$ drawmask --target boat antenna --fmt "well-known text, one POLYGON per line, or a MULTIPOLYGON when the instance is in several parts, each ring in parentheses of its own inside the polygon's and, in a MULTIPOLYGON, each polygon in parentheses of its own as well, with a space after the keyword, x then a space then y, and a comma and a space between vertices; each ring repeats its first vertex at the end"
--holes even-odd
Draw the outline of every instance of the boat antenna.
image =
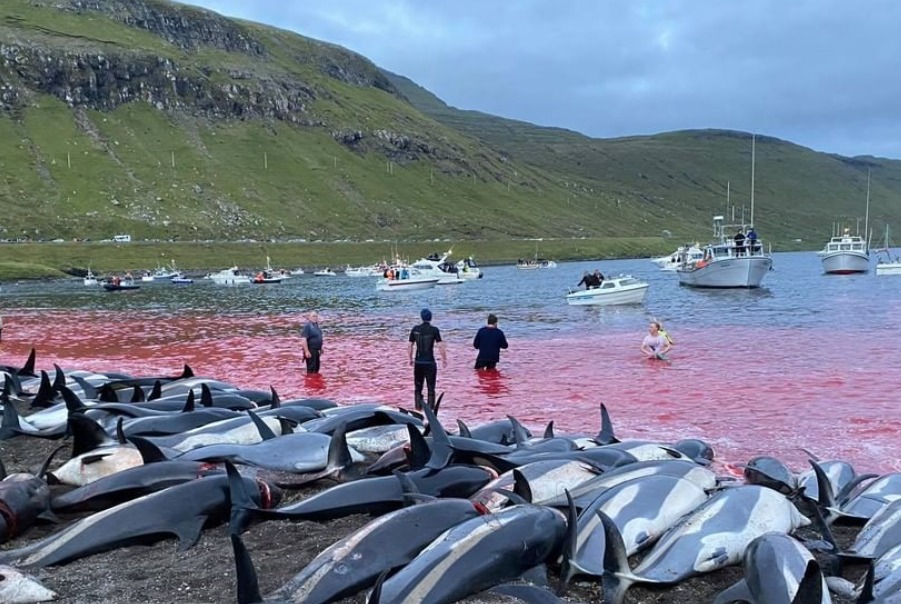
POLYGON ((754 226, 754 213, 755 189, 754 191, 755 175, 756 149, 756 135, 752 133, 752 152, 751 175, 750 204, 750 224, 754 226))
POLYGON ((868 167, 867 189, 866 202, 865 225, 865 233, 867 236, 867 251, 869 248, 869 242, 870 240, 868 224, 869 205, 870 197, 870 178, 871 172, 868 167))

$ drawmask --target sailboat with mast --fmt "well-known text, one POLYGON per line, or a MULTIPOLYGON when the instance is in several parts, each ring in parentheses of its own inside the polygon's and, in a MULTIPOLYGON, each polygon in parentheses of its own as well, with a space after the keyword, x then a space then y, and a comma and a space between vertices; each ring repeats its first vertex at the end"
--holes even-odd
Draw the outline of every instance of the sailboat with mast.
POLYGON ((727 224, 725 215, 714 215, 713 220, 713 240, 703 247, 703 257, 699 260, 692 259, 687 255, 676 270, 680 285, 699 288, 757 288, 773 266, 772 258, 753 228, 754 218, 754 192, 756 149, 756 136, 752 135, 751 185, 750 204, 750 222, 745 224, 743 211, 740 223, 727 224))
MULTIPOLYGON (((851 235, 850 228, 845 227, 840 234, 835 232, 820 252, 822 267, 825 274, 845 274, 864 273, 868 272, 870 263, 869 252, 869 240, 859 234, 851 235)), ((866 204, 865 226, 864 233, 868 232, 868 222, 870 191, 870 174, 868 170, 866 204)))

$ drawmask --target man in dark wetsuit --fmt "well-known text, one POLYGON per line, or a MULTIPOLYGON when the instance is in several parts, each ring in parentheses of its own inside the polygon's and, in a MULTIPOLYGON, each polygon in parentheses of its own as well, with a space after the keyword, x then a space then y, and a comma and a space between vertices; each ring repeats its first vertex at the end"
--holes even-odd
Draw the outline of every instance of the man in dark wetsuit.
POLYGON ((487 325, 480 328, 475 337, 473 343, 473 347, 479 350, 475 364, 475 369, 487 369, 491 370, 495 369, 497 362, 499 362, 500 350, 508 348, 508 344, 503 331, 497 327, 498 320, 495 314, 488 314, 487 325))
POLYGON ((315 374, 319 373, 320 367, 320 358, 323 341, 323 335, 318 323, 318 311, 311 311, 307 316, 307 321, 304 326, 301 333, 303 354, 308 374, 315 374))
POLYGON ((441 357, 443 368, 447 365, 446 349, 440 333, 439 329, 431 324, 432 314, 429 309, 423 308, 420 314, 422 323, 412 328, 410 333, 408 354, 410 365, 414 366, 414 402, 416 410, 421 410, 424 404, 422 393, 423 385, 426 384, 429 407, 434 409, 437 371, 437 364, 434 353, 436 343, 441 357))
POLYGON ((583 277, 577 286, 585 285, 586 290, 591 288, 594 284, 594 279, 593 275, 589 272, 585 270, 583 277))

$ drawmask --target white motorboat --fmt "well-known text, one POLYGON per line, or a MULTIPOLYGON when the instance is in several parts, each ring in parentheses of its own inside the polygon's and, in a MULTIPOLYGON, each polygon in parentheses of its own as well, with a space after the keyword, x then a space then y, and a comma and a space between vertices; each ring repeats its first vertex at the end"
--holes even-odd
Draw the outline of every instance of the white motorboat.
POLYGON ((83 277, 83 282, 84 286, 91 287, 95 287, 99 285, 99 281, 94 274, 90 268, 88 268, 87 272, 84 278, 83 277))
POLYGON ((441 255, 434 254, 418 260, 409 266, 410 269, 414 269, 424 276, 436 277, 438 280, 438 285, 445 285, 460 284, 465 281, 460 275, 456 264, 446 260, 451 253, 450 250, 441 255))
POLYGON ((293 276, 297 276, 304 275, 305 273, 303 268, 302 267, 298 267, 298 268, 290 270, 289 274, 293 276))
POLYGON ((176 268, 174 259, 169 267, 158 266, 154 271, 145 273, 140 279, 145 282, 160 281, 168 281, 176 277, 180 277, 182 276, 178 269, 176 268))
POLYGON ((876 275, 901 275, 901 257, 897 254, 892 257, 891 250, 891 242, 889 236, 889 228, 886 224, 884 242, 883 247, 877 251, 877 262, 875 270, 876 275))
POLYGON ((689 261, 697 261, 703 258, 703 251, 698 243, 682 245, 674 252, 670 255, 651 258, 651 262, 655 263, 662 271, 675 271, 683 261, 683 257, 687 257, 689 261))
POLYGON ((411 268, 399 270, 400 277, 391 279, 385 278, 378 279, 376 283, 376 291, 404 291, 428 289, 434 288, 439 283, 439 278, 435 276, 423 274, 417 269, 411 268))
POLYGON ((475 279, 482 278, 484 274, 472 256, 470 256, 456 263, 458 276, 463 279, 475 279))
POLYGON ((535 259, 520 259, 517 261, 516 268, 524 270, 537 269, 550 269, 557 268, 557 264, 555 261, 541 258, 537 258, 535 259))
POLYGON ((319 277, 333 277, 338 275, 328 267, 315 271, 312 275, 319 277))
POLYGON ((248 275, 239 273, 237 266, 209 274, 207 278, 211 279, 214 284, 232 286, 237 285, 250 284, 252 279, 248 275))
POLYGON ((614 305, 639 304, 643 302, 649 287, 648 283, 639 280, 629 275, 621 275, 605 279, 599 287, 571 292, 566 295, 566 302, 571 305, 614 305))

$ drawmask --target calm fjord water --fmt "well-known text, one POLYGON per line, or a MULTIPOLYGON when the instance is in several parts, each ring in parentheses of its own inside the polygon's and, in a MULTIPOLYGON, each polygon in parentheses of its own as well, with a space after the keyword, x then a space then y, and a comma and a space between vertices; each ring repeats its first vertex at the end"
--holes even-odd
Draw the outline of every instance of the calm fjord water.
POLYGON ((429 306, 448 346, 449 367, 439 370, 438 390, 446 392, 441 413, 450 426, 457 417, 472 424, 513 414, 537 432, 551 419, 560 431, 595 433, 599 426, 598 403, 607 403, 619 437, 670 441, 693 436, 713 443, 719 460, 739 464, 758 454, 776 455, 798 471, 806 466, 802 446, 823 458, 838 457, 854 461, 860 471, 901 469, 896 339, 901 331, 901 276, 823 276, 816 254, 779 253, 762 289, 709 291, 679 287, 675 274, 661 272, 645 259, 560 264, 556 270, 519 271, 512 267, 487 267, 484 280, 421 292, 376 292, 372 278, 298 276, 277 285, 226 288, 199 279, 194 285, 145 284, 140 291, 111 293, 81 285, 81 280, 3 284, 0 300, 5 324, 1 363, 20 365, 33 345, 38 351, 38 366, 127 371, 136 374, 176 374, 186 362, 200 375, 219 378, 246 388, 275 388, 282 397, 324 396, 346 403, 367 400, 403 405, 412 403, 412 372, 407 363, 407 337, 423 306, 429 306), (603 308, 569 307, 563 297, 585 271, 596 268, 609 275, 627 272, 652 284, 643 306, 603 308), (497 313, 510 342, 495 375, 474 372, 472 338, 490 311, 497 313), (318 308, 325 335, 322 376, 305 378, 297 350, 301 311, 318 308), (669 364, 644 360, 637 350, 651 318, 660 318, 677 342, 669 364))

